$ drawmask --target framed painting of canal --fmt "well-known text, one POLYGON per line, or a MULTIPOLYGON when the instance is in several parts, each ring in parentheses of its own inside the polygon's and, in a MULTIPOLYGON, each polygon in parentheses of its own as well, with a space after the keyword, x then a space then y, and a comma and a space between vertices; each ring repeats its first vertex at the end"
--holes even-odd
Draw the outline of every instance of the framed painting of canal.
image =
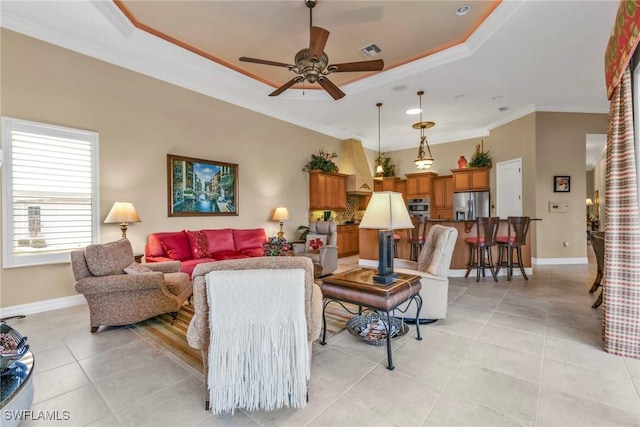
POLYGON ((187 216, 238 216, 238 165, 229 163, 185 157, 168 154, 167 159, 168 193, 168 217, 187 216))

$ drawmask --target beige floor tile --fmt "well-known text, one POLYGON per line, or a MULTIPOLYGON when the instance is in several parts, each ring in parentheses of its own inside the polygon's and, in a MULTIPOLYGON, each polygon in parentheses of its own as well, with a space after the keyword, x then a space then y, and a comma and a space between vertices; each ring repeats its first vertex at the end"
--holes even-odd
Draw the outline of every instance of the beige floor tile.
POLYGON ((379 366, 350 389, 326 410, 308 425, 313 426, 420 426, 439 394, 434 388, 411 377, 396 371, 391 371, 379 366))
POLYGON ((464 337, 438 330, 434 327, 438 322, 421 327, 421 331, 423 338, 422 343, 426 344, 424 348, 427 353, 428 354, 433 351, 443 352, 456 359, 462 360, 468 351, 474 343, 473 339, 464 337))
POLYGON ((523 427, 531 424, 502 412, 484 406, 474 400, 462 398, 454 393, 446 392, 436 403, 423 426, 444 427, 523 427))
POLYGON ((493 313, 493 311, 479 309, 455 303, 453 303, 448 306, 447 311, 447 316, 450 316, 481 323, 486 323, 489 319, 493 313))
POLYGON ((495 300, 469 295, 465 293, 457 298, 452 302, 476 308, 488 310, 494 310, 499 304, 499 300, 495 300))
POLYGON ((507 292, 503 298, 502 303, 507 303, 519 305, 527 307, 531 307, 541 309, 548 309, 550 302, 547 298, 540 298, 515 295, 511 293, 507 292))
POLYGON ((260 425, 248 415, 241 411, 238 411, 232 415, 228 414, 224 415, 212 415, 200 422, 194 425, 194 427, 257 427, 260 425))
POLYGON ((541 356, 510 349, 481 341, 477 341, 471 349, 465 359, 466 362, 485 368, 509 375, 531 382, 538 384, 540 383, 542 360, 541 356))
POLYGON ((77 360, 81 360, 85 358, 124 346, 143 339, 140 335, 127 328, 113 329, 115 330, 102 331, 92 334, 86 330, 82 338, 76 339, 71 341, 67 341, 67 345, 77 360))
MULTIPOLYGON (((84 426, 111 415, 111 411, 106 403, 91 384, 86 385, 75 389, 34 405, 30 409, 36 413, 43 411, 49 414, 55 414, 53 419, 45 421, 47 426, 84 426)), ((20 426, 43 426, 43 420, 25 420, 20 426)))
POLYGON ((204 383, 191 376, 185 376, 184 378, 168 387, 151 394, 135 404, 114 412, 123 426, 149 426, 153 427, 164 425, 170 426, 181 425, 194 425, 211 416, 210 412, 206 411, 204 405, 204 383), (180 395, 180 399, 175 398, 180 395))
POLYGON ((631 379, 626 375, 619 375, 608 372, 598 371, 581 366, 548 359, 544 359, 542 386, 568 393, 624 410, 637 413, 640 407, 640 400, 631 379))
POLYGON ((494 312, 492 316, 487 323, 489 325, 509 329, 519 330, 520 331, 538 335, 546 335, 546 322, 541 320, 532 319, 503 313, 494 312))
POLYGON ((626 411, 607 405, 549 388, 543 387, 540 394, 540 405, 537 425, 553 427, 559 426, 574 427, 626 426, 640 426, 640 414, 626 411))
POLYGON ((122 425, 121 424, 114 414, 111 413, 111 414, 92 423, 87 425, 87 427, 119 427, 122 425))
POLYGON ((544 337, 539 335, 532 334, 516 330, 503 328, 490 325, 486 325, 482 332, 478 337, 478 340, 500 346, 536 355, 542 355, 544 348, 544 337))
MULTIPOLYGON (((77 361, 66 345, 54 347, 45 350, 41 350, 36 346, 35 348, 30 344, 35 359, 37 363, 37 372, 43 372, 50 369, 65 365, 77 361)), ((30 342, 28 337, 26 342, 30 342)))
POLYGON ((547 320, 548 313, 547 309, 523 306, 521 305, 508 303, 503 301, 496 309, 496 312, 538 320, 543 321, 547 320))
MULTIPOLYGON (((491 290, 487 288, 484 283, 477 283, 469 288, 464 294, 467 295, 485 299, 497 301, 501 301, 505 294, 505 290, 491 290)), ((497 283, 492 281, 491 283, 497 283)))
POLYGON ((461 362, 460 359, 438 349, 429 342, 427 338, 421 341, 409 341, 403 344, 394 355, 394 360, 395 370, 419 380, 423 381, 429 384, 439 391, 443 390, 450 380, 461 362))
POLYGON ((603 349, 602 333, 601 328, 595 329, 574 328, 566 325, 550 324, 547 327, 547 336, 570 341, 586 345, 592 346, 596 348, 603 349))
POLYGON ((509 375, 473 365, 464 361, 447 387, 446 392, 463 399, 475 401, 481 405, 506 414, 531 424, 535 422, 537 409, 539 386, 533 383, 516 378, 509 375))
POLYGON ((632 378, 636 379, 640 379, 640 359, 627 358, 623 358, 623 362, 624 362, 632 378))
POLYGON ((627 375, 627 371, 624 362, 624 358, 607 353, 597 348, 590 346, 586 346, 575 342, 558 339, 551 337, 547 337, 545 348, 545 358, 552 359, 558 361, 570 363, 582 366, 586 368, 607 372, 611 372, 623 376, 627 375))
POLYGON ((90 384, 89 378, 77 363, 72 363, 55 368, 42 372, 37 372, 37 360, 36 362, 33 376, 34 394, 33 403, 36 404, 90 384))
POLYGON ((435 330, 454 334, 470 338, 475 338, 479 335, 485 324, 451 316, 429 325, 435 330))

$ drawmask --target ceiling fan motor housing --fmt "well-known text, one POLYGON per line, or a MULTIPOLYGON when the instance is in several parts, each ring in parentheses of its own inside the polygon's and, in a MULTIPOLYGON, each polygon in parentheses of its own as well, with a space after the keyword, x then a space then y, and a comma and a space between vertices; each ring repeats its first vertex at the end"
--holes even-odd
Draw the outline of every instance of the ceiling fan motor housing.
POLYGON ((314 83, 318 81, 319 77, 323 74, 323 70, 326 68, 329 61, 328 57, 324 51, 322 55, 317 61, 309 57, 309 49, 305 48, 298 52, 295 57, 295 62, 300 74, 310 83, 314 83))

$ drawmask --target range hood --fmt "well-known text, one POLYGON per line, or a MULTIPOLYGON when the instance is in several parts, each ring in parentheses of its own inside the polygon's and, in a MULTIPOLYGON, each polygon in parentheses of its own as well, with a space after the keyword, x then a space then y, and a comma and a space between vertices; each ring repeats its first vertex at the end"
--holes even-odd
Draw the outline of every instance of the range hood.
POLYGON ((347 194, 352 195, 370 195, 373 191, 373 178, 369 164, 363 147, 361 141, 353 139, 348 139, 343 141, 343 145, 340 160, 339 169, 340 173, 347 174, 346 187, 347 194))

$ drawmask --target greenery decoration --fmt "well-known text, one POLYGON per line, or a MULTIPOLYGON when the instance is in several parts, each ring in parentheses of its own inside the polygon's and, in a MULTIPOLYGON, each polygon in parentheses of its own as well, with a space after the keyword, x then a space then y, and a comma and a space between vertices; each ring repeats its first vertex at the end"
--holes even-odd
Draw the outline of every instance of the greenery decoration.
POLYGON ((318 154, 312 154, 311 161, 304 166, 303 171, 318 170, 325 172, 338 172, 338 166, 331 159, 338 157, 337 153, 325 153, 324 149, 320 149, 318 154))
POLYGON ((468 164, 469 167, 491 167, 491 159, 489 156, 489 151, 483 151, 480 144, 476 144, 476 149, 471 159, 468 164))
POLYGON ((283 237, 274 237, 269 238, 268 242, 264 244, 265 256, 293 256, 293 250, 291 244, 283 237))
POLYGON ((382 176, 385 177, 391 177, 395 176, 395 165, 391 163, 391 158, 382 156, 377 159, 377 164, 381 165, 383 169, 382 176))
POLYGON ((297 230, 301 231, 301 233, 299 239, 299 240, 306 241, 306 237, 310 231, 308 226, 302 225, 298 227, 297 230))

